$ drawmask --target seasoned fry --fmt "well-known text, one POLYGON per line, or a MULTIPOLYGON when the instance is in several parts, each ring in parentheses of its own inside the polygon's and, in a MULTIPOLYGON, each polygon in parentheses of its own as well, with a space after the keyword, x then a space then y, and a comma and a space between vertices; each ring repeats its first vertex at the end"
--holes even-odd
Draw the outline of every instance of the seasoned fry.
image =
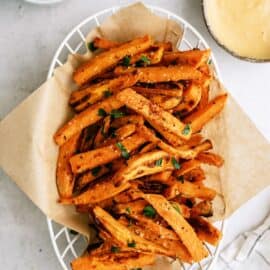
POLYGON ((166 67, 162 66, 158 66, 156 67, 130 68, 125 68, 119 67, 114 70, 115 74, 118 75, 126 74, 131 73, 136 71, 139 77, 139 82, 150 83, 166 82, 173 81, 178 82, 176 81, 183 80, 197 80, 202 78, 202 73, 194 68, 190 66, 172 66, 166 67))
MULTIPOLYGON (((73 156, 70 160, 71 168, 74 173, 81 173, 85 171, 96 167, 102 165, 106 164, 120 157, 123 153, 116 144, 115 144, 100 148, 83 153, 73 156)), ((134 150, 146 142, 145 138, 137 134, 135 134, 119 142, 128 153, 134 150)))
POLYGON ((186 198, 199 198, 205 200, 213 200, 216 195, 216 191, 210 188, 205 187, 203 186, 199 186, 190 182, 186 181, 182 182, 183 181, 175 181, 172 185, 165 190, 165 197, 169 199, 173 198, 179 195, 180 195, 186 198))
POLYGON ((152 265, 155 261, 155 257, 153 254, 130 251, 123 251, 125 252, 111 253, 105 254, 103 253, 90 256, 86 256, 80 257, 72 261, 71 266, 73 270, 87 270, 91 269, 106 270, 119 270, 134 269, 138 267, 142 267, 148 265, 152 265))
POLYGON ((84 152, 90 150, 93 144, 94 139, 96 134, 98 130, 98 126, 96 125, 91 125, 82 130, 81 135, 80 144, 78 148, 79 152, 84 152))
POLYGON ((210 52, 209 48, 208 50, 201 50, 195 49, 193 50, 185 51, 169 52, 164 54, 162 61, 163 64, 168 65, 173 64, 175 65, 180 64, 185 65, 189 65, 194 67, 197 68, 207 62, 209 58, 211 50, 210 52))
POLYGON ((158 254, 167 254, 166 249, 156 244, 146 240, 132 232, 127 228, 117 221, 105 211, 101 208, 97 206, 96 206, 93 211, 96 219, 101 223, 111 235, 125 247, 133 247, 136 249, 146 252, 152 252, 158 254))
POLYGON ((125 203, 120 203, 115 206, 114 211, 119 214, 124 214, 132 216, 135 215, 142 214, 143 210, 148 204, 145 200, 138 200, 134 201, 125 203))
POLYGON ((150 101, 159 105, 162 109, 166 110, 170 110, 174 108, 179 104, 181 99, 180 99, 176 97, 169 97, 161 95, 153 95, 148 97, 150 101))
POLYGON ((190 123, 191 125, 192 130, 194 133, 200 131, 204 125, 217 115, 224 107, 226 101, 228 96, 228 94, 224 94, 215 98, 211 101, 208 104, 208 105, 200 110, 193 113, 185 118, 184 121, 186 123, 190 123))
POLYGON ((202 139, 203 141, 203 136, 201 134, 197 133, 193 134, 192 134, 190 139, 187 141, 185 141, 185 145, 187 145, 189 147, 194 147, 201 143, 202 139))
POLYGON ((205 219, 201 217, 194 217, 188 220, 188 221, 194 229, 196 232, 200 240, 205 241, 215 246, 218 244, 222 236, 222 233, 217 229, 208 221, 205 219))
POLYGON ((146 153, 151 151, 155 149, 156 148, 156 144, 154 143, 149 143, 143 147, 140 151, 140 154, 146 153))
POLYGON ((162 46, 164 49, 164 51, 172 51, 173 47, 172 49, 172 43, 170 42, 156 42, 155 44, 158 46, 162 46))
POLYGON ((104 119, 102 124, 95 137, 94 142, 94 147, 96 148, 100 146, 104 141, 108 134, 108 133, 110 126, 111 118, 110 116, 106 116, 104 119))
POLYGON ((194 217, 198 216, 211 217, 213 215, 213 211, 212 204, 210 201, 202 201, 192 207, 191 212, 191 216, 194 217))
POLYGON ((119 46, 121 44, 118 42, 112 41, 104 38, 98 37, 96 37, 93 41, 94 46, 95 48, 106 49, 111 49, 111 48, 119 46))
POLYGON ((59 152, 57 164, 56 177, 56 181, 58 190, 60 197, 65 198, 71 197, 72 195, 74 184, 75 178, 72 172, 69 162, 70 157, 76 153, 80 136, 80 133, 77 133, 66 142, 59 148, 59 152))
POLYGON ((88 190, 77 196, 72 198, 64 198, 59 200, 60 203, 69 205, 70 204, 76 205, 87 204, 94 204, 105 200, 111 198, 125 190, 129 188, 131 186, 127 183, 124 183, 116 187, 111 181, 108 181, 111 179, 105 179, 104 181, 96 184, 90 188, 88 190))
POLYGON ((115 136, 116 136, 118 140, 122 140, 126 138, 136 132, 136 125, 134 124, 128 124, 126 125, 121 127, 115 131, 115 136))
POLYGON ((143 117, 140 115, 128 115, 130 116, 125 116, 120 118, 114 119, 111 125, 111 127, 115 128, 119 128, 125 125, 130 124, 137 124, 138 126, 143 125, 144 121, 143 117))
POLYGON ((197 160, 188 160, 181 164, 181 168, 177 170, 175 170, 174 175, 177 177, 181 176, 200 166, 201 162, 197 160))
POLYGON ((86 127, 90 125, 95 123, 101 119, 102 119, 103 115, 99 114, 100 109, 104 110, 106 112, 110 112, 114 109, 117 109, 124 105, 120 101, 114 97, 111 97, 103 101, 92 106, 79 114, 75 116, 67 123, 63 126, 55 133, 54 138, 55 142, 59 145, 61 145, 75 134, 79 132, 86 127))
POLYGON ((174 109, 175 112, 181 112, 181 115, 184 115, 192 111, 199 103, 201 99, 201 95, 202 91, 200 86, 194 83, 191 83, 185 91, 184 90, 182 102, 176 107, 174 109))
POLYGON ((146 36, 134 39, 134 40, 124 43, 117 47, 113 48, 108 51, 103 52, 87 61, 87 62, 83 64, 74 72, 73 77, 74 81, 79 85, 81 85, 85 83, 96 76, 103 73, 110 68, 117 64, 121 59, 127 55, 133 55, 144 51, 150 47, 153 43, 153 42, 150 36, 146 35, 146 36))
POLYGON ((183 175, 184 179, 184 181, 196 182, 200 182, 204 180, 205 178, 205 174, 203 170, 201 169, 203 168, 198 167, 194 169, 187 173, 183 175))
POLYGON ((150 88, 135 86, 133 86, 132 89, 136 91, 136 92, 140 94, 149 96, 154 94, 167 96, 172 97, 176 97, 181 98, 183 93, 183 88, 166 89, 156 88, 150 88))
POLYGON ((127 89, 115 95, 119 101, 138 113, 142 114, 145 118, 147 120, 152 124, 159 127, 162 130, 168 131, 173 134, 180 137, 180 138, 189 139, 191 134, 191 129, 186 130, 186 126, 182 123, 176 118, 169 113, 165 111, 161 108, 147 99, 142 96, 138 94, 132 89, 127 89))
POLYGON ((222 166, 224 162, 223 158, 219 155, 214 153, 206 152, 202 152, 201 154, 200 152, 196 158, 196 160, 197 160, 201 162, 206 164, 211 165, 218 167, 220 167, 222 166))
POLYGON ((172 173, 172 171, 170 170, 166 170, 168 171, 165 171, 158 173, 150 175, 147 180, 150 181, 156 181, 166 184, 168 181, 172 173))
POLYGON ((127 74, 110 80, 106 82, 101 82, 97 84, 88 86, 88 87, 72 92, 69 102, 69 104, 73 107, 76 112, 79 112, 85 109, 91 105, 103 99, 108 97, 121 90, 134 85, 138 81, 138 76, 131 74, 127 74))
POLYGON ((191 255, 195 262, 199 261, 206 257, 208 253, 202 243, 198 238, 196 234, 192 228, 178 211, 177 211, 173 207, 163 196, 159 195, 148 194, 144 194, 143 198, 149 202, 156 210, 168 223, 173 229, 179 237, 191 255))

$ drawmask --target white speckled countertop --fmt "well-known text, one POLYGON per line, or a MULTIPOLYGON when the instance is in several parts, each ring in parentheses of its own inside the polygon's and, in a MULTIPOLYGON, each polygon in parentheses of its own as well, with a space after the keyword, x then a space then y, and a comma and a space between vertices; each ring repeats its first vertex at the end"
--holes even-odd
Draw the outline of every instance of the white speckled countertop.
MULTIPOLYGON (((61 3, 53 5, 38 6, 18 0, 1 0, 0 21, 0 120, 25 98, 45 80, 50 62, 58 46, 70 29, 88 16, 102 9, 129 2, 130 1, 104 0, 95 1, 89 0, 65 0, 61 3)), ((50 241, 45 217, 2 171, 0 171, 0 259, 1 269, 12 270, 52 269, 57 270, 61 269, 54 252, 50 241)), ((218 61, 225 85, 264 135, 270 141, 270 107, 269 103, 270 95, 270 64, 255 64, 242 61, 234 58, 219 48, 210 36, 204 24, 199 0, 168 0, 150 1, 143 2, 162 7, 176 13, 184 18, 197 28, 209 43, 218 61)), ((226 233, 224 239, 224 245, 240 232, 250 229, 261 221, 270 209, 270 187, 240 209, 228 220, 226 233)))

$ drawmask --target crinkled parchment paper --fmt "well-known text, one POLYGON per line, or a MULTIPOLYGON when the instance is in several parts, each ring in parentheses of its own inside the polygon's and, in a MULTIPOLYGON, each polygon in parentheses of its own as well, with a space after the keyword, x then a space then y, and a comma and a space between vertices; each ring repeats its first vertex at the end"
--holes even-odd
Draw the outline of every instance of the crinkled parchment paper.
MULTIPOLYGON (((0 164, 5 171, 40 209, 48 216, 57 222, 87 235, 89 234, 89 230, 86 216, 76 213, 73 207, 63 206, 57 203, 58 196, 55 181, 55 173, 58 149, 53 140, 53 133, 70 118, 71 112, 68 106, 68 99, 71 91, 76 87, 72 81, 71 75, 80 62, 87 58, 91 57, 91 52, 84 56, 70 55, 67 61, 63 66, 56 69, 53 77, 48 80, 30 96, 11 112, 0 124, 0 164)), ((269 185, 270 159, 270 145, 260 133, 234 100, 230 96, 225 111, 213 121, 208 124, 204 132, 214 143, 214 150, 224 156, 225 164, 221 170, 207 167, 209 185, 213 186, 218 189, 221 195, 217 198, 215 205, 216 220, 222 218, 232 213, 243 204, 269 185), (222 199, 223 195, 226 203, 225 209, 222 199)), ((109 18, 98 28, 91 31, 88 36, 88 40, 97 35, 103 36, 116 41, 125 41, 145 34, 149 34, 159 41, 169 40, 176 44, 182 36, 182 29, 176 22, 159 17, 153 14, 141 4, 136 4, 121 10, 109 18)), ((217 81, 212 84, 212 94, 216 95, 223 91, 220 85, 217 81)))

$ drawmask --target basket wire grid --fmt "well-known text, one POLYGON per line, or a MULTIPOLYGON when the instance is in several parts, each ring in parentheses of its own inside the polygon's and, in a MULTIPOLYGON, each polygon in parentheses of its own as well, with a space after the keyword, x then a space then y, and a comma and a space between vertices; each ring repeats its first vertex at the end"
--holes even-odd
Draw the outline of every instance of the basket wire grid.
MULTIPOLYGON (((72 54, 77 53, 84 54, 87 49, 85 45, 86 37, 87 33, 92 29, 100 25, 104 19, 115 13, 121 6, 107 9, 97 13, 87 18, 74 28, 65 38, 57 50, 51 63, 47 78, 49 79, 53 74, 56 67, 63 65, 67 59, 68 54, 72 54)), ((52 243, 56 254, 60 263, 64 270, 69 270, 71 261, 81 255, 87 247, 87 241, 85 237, 70 230, 66 227, 56 223, 52 219, 47 218, 48 227, 52 243)), ((154 14, 174 20, 181 25, 184 31, 182 40, 178 46, 179 49, 184 50, 195 48, 204 49, 209 48, 207 43, 196 29, 183 19, 177 15, 171 12, 161 8, 152 6, 147 6, 154 14)), ((214 247, 205 244, 205 245, 209 252, 209 257, 198 263, 192 265, 184 264, 177 261, 171 263, 178 264, 178 269, 191 270, 210 270, 214 264, 216 258, 217 258, 220 246, 214 247)), ((220 73, 214 56, 212 54, 211 58, 212 64, 217 77, 221 80, 220 73)), ((218 222, 216 225, 222 232, 224 229, 224 222, 218 222)))

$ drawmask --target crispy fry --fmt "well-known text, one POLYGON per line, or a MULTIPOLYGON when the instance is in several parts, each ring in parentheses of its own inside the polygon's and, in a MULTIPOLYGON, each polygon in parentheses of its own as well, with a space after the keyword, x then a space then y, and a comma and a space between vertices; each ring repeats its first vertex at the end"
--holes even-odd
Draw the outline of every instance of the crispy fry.
POLYGON ((122 140, 126 138, 136 132, 136 125, 134 124, 128 124, 126 125, 121 127, 115 131, 115 136, 116 136, 118 140, 122 140))
POLYGON ((205 241, 215 246, 218 244, 222 236, 222 233, 216 228, 208 221, 204 218, 200 217, 194 217, 188 220, 188 221, 192 226, 196 232, 199 238, 203 241, 205 241))
MULTIPOLYGON (((81 173, 88 170, 96 167, 110 162, 120 157, 121 157, 121 151, 116 144, 111 145, 100 148, 83 153, 73 156, 70 160, 71 168, 74 173, 81 173)), ((135 134, 121 141, 121 143, 128 152, 130 152, 134 150, 146 142, 145 138, 137 134, 135 134)))
POLYGON ((181 115, 184 115, 192 111, 199 103, 201 99, 201 95, 202 91, 200 86, 194 83, 191 83, 185 91, 184 90, 182 102, 177 106, 174 109, 175 112, 181 112, 181 115))
POLYGON ((172 51, 173 47, 172 49, 172 43, 170 42, 156 42, 155 44, 158 46, 162 46, 164 49, 164 51, 172 51))
POLYGON ((155 261, 155 257, 153 254, 145 253, 130 251, 124 251, 126 252, 112 253, 105 254, 103 253, 90 256, 86 256, 80 257, 72 261, 71 266, 73 270, 87 270, 91 269, 106 270, 118 270, 135 269, 135 268, 153 264, 155 261))
POLYGON ((140 115, 128 115, 130 116, 125 116, 120 118, 114 119, 111 125, 111 127, 116 128, 120 128, 120 127, 128 124, 132 124, 143 125, 144 121, 143 117, 140 115))
POLYGON ((201 162, 197 160, 196 160, 192 159, 194 160, 189 160, 184 162, 181 164, 181 168, 177 170, 175 170, 174 174, 177 178, 178 177, 187 173, 196 168, 200 166, 201 162))
POLYGON ((217 166, 215 167, 220 167, 222 166, 224 162, 223 158, 219 155, 214 153, 206 152, 202 152, 201 154, 200 152, 196 158, 196 160, 198 160, 203 163, 210 165, 217 166))
POLYGON ((120 203, 115 206, 114 211, 115 212, 118 214, 126 214, 131 216, 139 214, 142 214, 142 212, 145 206, 149 205, 148 204, 145 200, 138 200, 134 201, 125 203, 120 203))
POLYGON ((213 215, 213 211, 212 204, 210 201, 202 201, 192 207, 191 212, 191 216, 193 217, 198 216, 211 217, 213 215))
POLYGON ((163 196, 159 195, 148 194, 144 194, 143 197, 146 200, 154 207, 159 214, 161 216, 164 218, 177 234, 191 255, 194 261, 199 261, 206 257, 208 253, 192 228, 178 211, 175 210, 171 205, 163 196))
POLYGON ((166 171, 164 171, 159 173, 153 174, 148 177, 148 181, 156 181, 166 184, 170 178, 170 177, 172 173, 172 171, 170 170, 166 171))
POLYGON ((199 198, 205 200, 213 200, 216 195, 216 191, 210 188, 205 187, 203 186, 199 186, 187 181, 182 182, 180 181, 175 181, 174 183, 165 190, 165 197, 169 199, 173 198, 179 195, 186 198, 199 198))
POLYGON ((200 182, 204 180, 205 178, 205 174, 203 170, 201 169, 203 168, 198 167, 185 174, 184 175, 184 179, 185 181, 196 182, 200 182))
POLYGON ((131 201, 137 200, 141 198, 141 192, 133 188, 131 188, 121 193, 114 197, 114 201, 117 203, 127 203, 131 201))
POLYGON ((133 233, 127 228, 117 221, 105 211, 101 208, 97 206, 96 206, 93 211, 96 219, 104 226, 109 233, 126 247, 134 247, 135 249, 140 250, 146 252, 152 252, 158 254, 164 254, 166 253, 166 249, 156 244, 146 240, 137 235, 133 233))
POLYGON ((132 89, 139 93, 143 95, 148 95, 146 96, 152 95, 154 94, 167 96, 172 97, 176 97, 181 98, 183 93, 183 88, 166 89, 156 88, 150 88, 135 86, 133 86, 132 89))
POLYGON ((174 108, 179 104, 181 99, 180 99, 176 97, 169 97, 161 95, 153 95, 148 97, 150 101, 159 105, 159 106, 165 110, 170 110, 174 108))
POLYGON ((75 116, 67 123, 63 126, 55 133, 54 138, 55 142, 59 145, 61 145, 75 134, 79 132, 86 127, 95 123, 100 120, 103 116, 99 114, 99 110, 102 109, 106 112, 110 112, 114 109, 119 109, 122 105, 122 103, 118 101, 115 97, 111 97, 103 101, 92 106, 79 114, 75 116))
POLYGON ((155 149, 156 148, 156 144, 154 143, 149 143, 143 147, 140 151, 139 153, 141 154, 149 152, 155 149))
POLYGON ((185 145, 187 145, 189 147, 194 147, 201 143, 201 142, 203 138, 203 136, 201 134, 197 133, 193 134, 192 134, 190 139, 187 141, 185 141, 185 145))
POLYGON ((185 51, 169 52, 164 54, 162 61, 162 63, 166 65, 175 64, 189 65, 194 67, 197 68, 207 62, 209 58, 211 52, 209 48, 208 50, 193 50, 185 51))
POLYGON ((93 144, 94 139, 96 134, 98 130, 98 126, 96 125, 91 125, 82 130, 82 131, 79 148, 79 152, 84 152, 90 150, 93 144))
POLYGON ((200 110, 193 113, 185 118, 184 121, 186 123, 191 123, 192 130, 194 133, 200 131, 204 125, 217 115, 224 107, 226 101, 228 96, 228 94, 224 94, 215 98, 211 101, 208 104, 208 105, 200 110))
POLYGON ((121 43, 117 42, 103 38, 99 37, 96 37, 93 41, 94 46, 95 48, 106 49, 111 49, 111 48, 119 46, 120 44, 121 43))
POLYGON ((128 75, 121 76, 117 78, 114 78, 106 82, 101 82, 97 84, 89 86, 83 89, 72 92, 71 97, 68 103, 74 108, 76 112, 80 112, 88 107, 93 104, 116 93, 122 89, 133 86, 138 80, 138 76, 131 74, 126 74, 128 75))
POLYGON ((81 85, 85 83, 96 76, 103 73, 110 68, 117 64, 121 59, 127 55, 133 55, 144 51, 150 47, 153 43, 153 42, 150 36, 146 35, 146 36, 134 39, 134 40, 124 43, 117 47, 104 52, 92 58, 82 65, 74 72, 73 77, 74 81, 79 85, 81 85))
POLYGON ((108 133, 110 126, 111 118, 110 116, 106 116, 103 121, 103 122, 96 135, 94 141, 94 148, 96 148, 100 146, 104 141, 108 134, 108 133))
POLYGON ((87 204, 94 204, 103 201, 112 197, 116 195, 129 188, 131 186, 127 183, 124 183, 116 187, 110 180, 111 179, 105 179, 104 181, 97 183, 86 191, 79 195, 75 197, 66 199, 64 198, 59 200, 60 203, 69 205, 70 204, 76 205, 87 204))
POLYGON ((71 197, 72 195, 74 184, 75 178, 72 172, 69 162, 70 157, 76 153, 80 136, 80 133, 77 133, 66 142, 59 148, 59 152, 57 164, 56 176, 56 180, 59 196, 65 198, 71 197))
POLYGON ((195 111, 200 110, 206 107, 209 101, 209 86, 203 87, 205 86, 201 87, 201 99, 198 105, 195 110, 195 111))
POLYGON ((168 131, 173 134, 180 137, 180 138, 189 139, 191 134, 190 128, 187 132, 184 132, 186 126, 182 123, 176 118, 169 113, 165 111, 157 105, 153 103, 139 94, 137 94, 134 90, 130 89, 126 89, 116 95, 116 97, 122 104, 122 102, 127 106, 132 109, 141 114, 145 117, 145 119, 149 121, 151 125, 154 124, 155 128, 158 126, 160 130, 168 131))
POLYGON ((127 73, 137 72, 137 73, 139 77, 139 82, 150 83, 166 82, 173 81, 178 82, 176 81, 183 80, 198 80, 202 78, 202 73, 194 68, 190 66, 171 66, 167 67, 161 66, 157 66, 159 67, 150 67, 136 68, 128 67, 130 68, 117 67, 114 71, 116 75, 129 74, 127 73))

